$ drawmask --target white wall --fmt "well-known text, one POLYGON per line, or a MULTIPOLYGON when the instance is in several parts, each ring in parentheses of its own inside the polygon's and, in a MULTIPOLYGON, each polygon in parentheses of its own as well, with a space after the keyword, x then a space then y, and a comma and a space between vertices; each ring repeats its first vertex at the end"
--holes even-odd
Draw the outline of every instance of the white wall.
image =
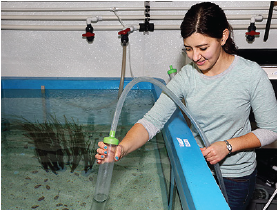
MULTIPOLYGON (((82 39, 82 35, 85 31, 86 21, 65 21, 61 22, 55 21, 6 21, 2 20, 2 25, 7 24, 29 24, 42 25, 47 24, 54 25, 62 23, 68 25, 84 25, 84 31, 45 31, 1 30, 1 72, 2 76, 36 77, 120 77, 122 57, 122 48, 120 39, 117 35, 118 31, 95 31, 95 38, 93 44, 88 44, 86 40, 82 39)), ((182 53, 183 42, 179 30, 156 30, 145 36, 142 32, 136 31, 129 36, 131 66, 134 76, 148 76, 161 78, 168 81, 167 71, 170 64, 179 70, 185 63, 185 57, 182 53)), ((67 7, 144 7, 144 1, 79 2, 14 2, 1 2, 2 9, 5 8, 46 7, 44 8, 67 7)), ((245 37, 246 27, 245 30, 235 30, 235 42, 241 48, 277 48, 277 41, 276 39, 277 29, 271 29, 267 42, 263 42, 264 29, 258 30, 261 34, 252 44, 247 43, 245 37)), ((253 15, 262 14, 267 14, 268 12, 264 10, 259 11, 255 10, 248 11, 240 10, 246 7, 257 6, 269 6, 270 1, 237 1, 233 2, 217 1, 216 3, 223 7, 237 7, 239 10, 225 10, 225 14, 249 14, 253 15)), ((171 2, 151 2, 150 7, 187 7, 197 2, 179 1, 171 2)), ((44 13, 34 12, 24 13, 25 14, 58 14, 63 15, 72 14, 93 16, 96 15, 114 15, 114 13, 109 11, 103 12, 52 12, 44 13)), ((170 14, 177 14, 184 15, 186 11, 152 11, 149 13, 154 15, 170 14)), ((159 25, 165 24, 180 25, 182 20, 166 21, 157 21, 151 20, 150 22, 159 25)), ((118 11, 118 15, 142 15, 144 11, 134 11, 130 12, 118 11)), ((94 25, 120 25, 119 21, 111 21, 109 22, 99 22, 94 25)), ((241 23, 249 25, 250 20, 229 21, 232 25, 241 23)), ((129 62, 129 51, 128 49, 126 76, 130 77, 129 62)), ((122 21, 127 25, 142 23, 143 21, 134 20, 136 21, 122 21)), ((2 15, 12 14, 19 15, 23 13, 17 12, 2 12, 2 15)), ((276 24, 277 20, 273 19, 271 24, 276 24)), ((266 19, 262 22, 256 24, 266 24, 266 19)))

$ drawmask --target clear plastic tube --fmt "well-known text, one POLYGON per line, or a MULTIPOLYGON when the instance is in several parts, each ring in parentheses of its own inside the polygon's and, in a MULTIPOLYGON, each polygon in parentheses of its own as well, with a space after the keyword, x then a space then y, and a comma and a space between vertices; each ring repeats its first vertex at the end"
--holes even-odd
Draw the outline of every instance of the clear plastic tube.
POLYGON ((173 77, 177 74, 176 73, 172 73, 169 75, 170 79, 170 80, 174 78, 173 77))
POLYGON ((118 99, 121 95, 124 87, 124 82, 126 67, 126 45, 123 45, 123 49, 122 62, 121 76, 119 88, 118 95, 118 99))
MULTIPOLYGON (((203 141, 206 147, 209 147, 210 145, 209 141, 208 141, 206 136, 200 126, 185 106, 177 96, 162 83, 159 81, 155 79, 147 77, 138 77, 133 80, 126 86, 119 99, 116 108, 114 115, 113 121, 111 127, 111 132, 113 131, 115 134, 119 118, 123 105, 124 102, 128 93, 134 85, 140 82, 149 82, 161 88, 163 92, 167 94, 175 103, 187 116, 191 121, 192 124, 194 125, 203 141)), ((218 163, 214 165, 214 167, 215 173, 217 177, 219 184, 221 190, 227 202, 228 202, 227 194, 226 191, 222 175, 218 163)))
POLYGON ((102 163, 99 167, 96 184, 94 198, 97 202, 103 202, 107 200, 108 198, 112 176, 113 169, 114 165, 114 160, 115 150, 117 145, 111 144, 106 144, 107 148, 107 156, 105 159, 104 163, 102 163))

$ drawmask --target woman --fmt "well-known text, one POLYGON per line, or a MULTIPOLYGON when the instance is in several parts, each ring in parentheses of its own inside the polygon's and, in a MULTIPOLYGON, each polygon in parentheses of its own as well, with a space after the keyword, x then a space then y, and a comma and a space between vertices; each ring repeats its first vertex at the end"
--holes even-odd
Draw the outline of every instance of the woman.
MULTIPOLYGON (((185 66, 181 70, 167 85, 180 99, 184 97, 188 108, 202 128, 211 144, 208 148, 205 148, 201 139, 192 125, 191 129, 196 140, 201 149, 203 155, 210 164, 219 163, 224 180, 231 210, 245 209, 250 200, 255 187, 256 163, 254 149, 274 142, 277 138, 277 105, 275 95, 271 84, 265 72, 256 63, 235 55, 236 47, 232 39, 232 30, 222 9, 214 3, 205 2, 192 6, 185 16, 181 26, 181 34, 184 40, 184 44, 187 55, 193 62, 185 66), (249 116, 251 107, 254 113, 258 129, 251 131, 249 116)), ((139 148, 160 131, 177 107, 166 95, 162 94, 151 110, 131 128, 117 148, 115 159, 117 161, 127 154, 139 148)), ((105 157, 105 145, 100 141, 96 156, 99 165, 105 157)))

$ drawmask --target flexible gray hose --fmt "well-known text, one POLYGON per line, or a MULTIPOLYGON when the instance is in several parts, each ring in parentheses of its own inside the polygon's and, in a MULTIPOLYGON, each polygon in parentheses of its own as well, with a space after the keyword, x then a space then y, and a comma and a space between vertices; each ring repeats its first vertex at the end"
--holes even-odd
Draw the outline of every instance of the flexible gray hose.
POLYGON ((118 98, 120 98, 121 95, 123 90, 124 85, 124 81, 126 68, 126 45, 123 45, 123 49, 122 62, 121 76, 119 88, 118 94, 118 98))
MULTIPOLYGON (((111 131, 115 133, 116 131, 117 126, 119 118, 123 105, 123 104, 128 93, 134 85, 140 82, 149 82, 161 88, 175 103, 187 116, 190 119, 192 124, 194 125, 203 141, 205 145, 205 147, 209 147, 210 145, 209 140, 208 142, 207 138, 202 129, 195 119, 192 116, 188 110, 178 97, 162 83, 159 81, 155 79, 147 77, 138 77, 133 80, 126 86, 119 99, 116 108, 114 115, 113 121, 111 127, 111 131)), ((228 204, 228 200, 226 190, 221 172, 219 167, 218 163, 214 165, 214 169, 219 183, 220 188, 228 204)))

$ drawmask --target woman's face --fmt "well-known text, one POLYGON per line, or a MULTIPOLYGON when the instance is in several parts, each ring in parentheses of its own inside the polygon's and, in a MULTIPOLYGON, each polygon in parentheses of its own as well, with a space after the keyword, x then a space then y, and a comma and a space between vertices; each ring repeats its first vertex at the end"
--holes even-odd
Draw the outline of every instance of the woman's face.
POLYGON ((203 35, 199 33, 193 33, 192 35, 187 38, 184 39, 184 44, 186 51, 188 57, 197 65, 200 70, 204 73, 211 70, 216 70, 217 65, 220 60, 221 53, 225 51, 221 47, 222 41, 215 38, 213 38, 203 35))

